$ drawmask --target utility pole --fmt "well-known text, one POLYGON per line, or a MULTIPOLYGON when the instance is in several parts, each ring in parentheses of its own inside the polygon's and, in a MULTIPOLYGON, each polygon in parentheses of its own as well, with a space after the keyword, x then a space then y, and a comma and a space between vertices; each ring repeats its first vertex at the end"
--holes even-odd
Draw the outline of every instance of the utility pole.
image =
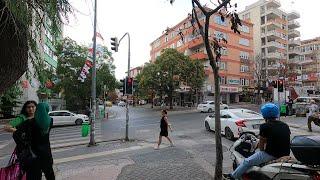
POLYGON ((130 77, 130 45, 130 34, 128 32, 124 34, 119 41, 119 43, 116 37, 115 38, 111 38, 112 43, 110 44, 114 47, 110 48, 116 52, 118 51, 118 47, 123 38, 127 35, 128 37, 128 62, 127 77, 125 82, 125 87, 124 91, 126 96, 127 96, 126 107, 126 125, 125 140, 128 141, 129 141, 129 108, 129 94, 127 92, 128 87, 127 89, 126 85, 127 87, 127 81, 130 77))
POLYGON ((97 0, 95 0, 94 13, 94 27, 93 46, 93 59, 92 78, 92 85, 91 89, 92 109, 91 116, 90 133, 90 141, 88 146, 94 146, 96 145, 95 138, 95 129, 96 111, 96 34, 97 16, 97 0))
POLYGON ((104 85, 103 89, 104 87, 104 99, 103 97, 104 101, 104 116, 103 116, 105 119, 106 115, 106 85, 104 85))

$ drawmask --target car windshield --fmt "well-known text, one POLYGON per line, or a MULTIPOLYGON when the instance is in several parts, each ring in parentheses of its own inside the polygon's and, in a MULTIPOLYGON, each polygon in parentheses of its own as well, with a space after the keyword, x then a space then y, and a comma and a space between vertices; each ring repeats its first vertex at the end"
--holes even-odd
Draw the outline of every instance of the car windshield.
POLYGON ((214 102, 212 101, 205 101, 200 104, 210 104, 208 103, 212 104, 213 103, 214 105, 214 102))
POLYGON ((306 98, 299 98, 295 101, 298 102, 307 102, 309 100, 306 98))
POLYGON ((233 112, 233 114, 240 118, 261 118, 261 115, 253 111, 236 111, 238 112, 233 112))

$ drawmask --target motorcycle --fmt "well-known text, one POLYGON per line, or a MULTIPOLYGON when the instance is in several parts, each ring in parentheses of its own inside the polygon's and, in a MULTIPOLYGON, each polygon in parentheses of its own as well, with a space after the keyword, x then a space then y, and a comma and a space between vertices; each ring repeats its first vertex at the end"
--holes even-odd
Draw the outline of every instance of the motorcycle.
MULTIPOLYGON (((291 150, 295 158, 289 157, 284 157, 265 164, 259 166, 255 166, 248 170, 242 177, 243 180, 282 180, 286 179, 295 180, 320 180, 320 136, 297 136, 292 139, 291 144, 291 150)), ((232 145, 230 149, 231 155, 233 162, 233 169, 235 170, 240 164, 244 159, 254 154, 257 148, 259 140, 254 134, 246 132, 242 134, 238 140, 232 145)))

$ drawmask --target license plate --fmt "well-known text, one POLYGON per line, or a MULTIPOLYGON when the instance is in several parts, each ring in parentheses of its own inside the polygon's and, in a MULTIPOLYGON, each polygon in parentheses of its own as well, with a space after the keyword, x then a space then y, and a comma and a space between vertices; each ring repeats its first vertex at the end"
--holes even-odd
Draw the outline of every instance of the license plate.
POLYGON ((252 125, 253 127, 253 129, 258 129, 260 126, 260 124, 255 124, 257 125, 252 125))

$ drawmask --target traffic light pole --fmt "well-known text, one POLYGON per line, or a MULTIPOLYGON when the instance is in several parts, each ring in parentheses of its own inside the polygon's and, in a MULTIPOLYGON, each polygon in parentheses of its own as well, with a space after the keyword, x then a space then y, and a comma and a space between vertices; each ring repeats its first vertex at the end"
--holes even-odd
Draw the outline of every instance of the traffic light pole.
MULTIPOLYGON (((129 113, 129 94, 125 94, 127 95, 126 108, 126 125, 125 140, 128 141, 129 141, 129 113)), ((127 78, 131 77, 130 76, 130 37, 129 33, 125 33, 119 41, 119 45, 121 41, 127 34, 128 38, 128 63, 127 78)), ((125 87, 125 93, 127 88, 128 87, 125 87)))
POLYGON ((96 111, 96 33, 97 15, 97 0, 95 0, 94 15, 94 27, 93 46, 93 59, 92 78, 91 94, 92 104, 91 120, 90 129, 90 141, 88 146, 94 146, 96 145, 95 138, 95 129, 96 111))

